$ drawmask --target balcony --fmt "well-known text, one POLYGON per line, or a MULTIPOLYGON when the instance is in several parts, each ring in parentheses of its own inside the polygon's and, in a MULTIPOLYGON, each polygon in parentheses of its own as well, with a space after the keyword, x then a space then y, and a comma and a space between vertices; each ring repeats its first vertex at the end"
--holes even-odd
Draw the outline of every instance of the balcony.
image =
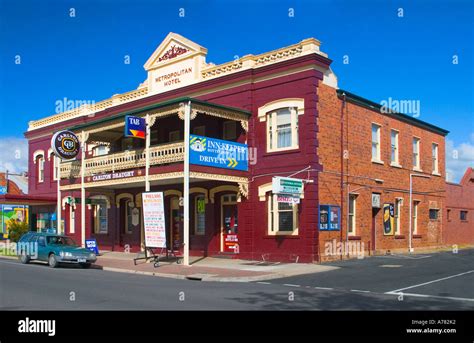
MULTIPOLYGON (((102 173, 110 172, 114 172, 122 170, 128 170, 136 168, 144 167, 146 163, 146 154, 144 149, 139 149, 135 150, 129 150, 117 153, 94 157, 86 159, 85 164, 85 176, 90 176, 102 173)), ((166 144, 150 147, 150 165, 160 165, 184 161, 184 142, 178 142, 176 143, 166 144)), ((81 160, 61 163, 60 174, 60 178, 77 178, 81 176, 81 160)))
MULTIPOLYGON (((85 163, 84 176, 89 177, 100 174, 144 168, 146 164, 145 141, 139 139, 124 137, 125 115, 148 117, 150 132, 150 167, 160 166, 184 162, 184 118, 185 104, 189 104, 190 118, 190 133, 213 138, 235 141, 246 136, 248 128, 248 121, 251 113, 241 109, 230 107, 190 98, 177 98, 152 105, 133 109, 113 115, 99 116, 84 118, 84 123, 67 129, 76 133, 85 144, 87 149, 85 163), (105 156, 101 151, 99 156, 88 157, 97 153, 93 148, 105 146, 105 156)), ((78 179, 81 175, 81 159, 60 163, 60 179, 78 179)), ((72 181, 77 184, 77 180, 72 181)))

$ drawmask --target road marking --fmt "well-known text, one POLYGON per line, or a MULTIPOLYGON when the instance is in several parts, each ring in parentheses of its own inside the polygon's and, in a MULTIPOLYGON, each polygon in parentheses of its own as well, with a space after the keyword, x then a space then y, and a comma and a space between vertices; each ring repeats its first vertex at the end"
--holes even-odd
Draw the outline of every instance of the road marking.
POLYGON ((314 287, 315 289, 326 290, 332 290, 335 288, 321 287, 314 287))
POLYGON ((401 292, 399 293, 392 293, 390 294, 397 295, 410 296, 417 297, 430 298, 445 299, 450 300, 465 301, 474 302, 474 299, 470 298, 450 297, 443 296, 429 295, 423 294, 409 293, 405 293, 401 292))
POLYGON ((393 265, 388 264, 384 265, 379 265, 379 267, 386 268, 398 268, 403 266, 401 265, 393 265))
POLYGON ((300 285, 290 284, 283 284, 284 286, 295 287, 300 287, 300 285))
POLYGON ((386 294, 390 294, 399 293, 402 291, 409 289, 418 287, 441 281, 464 275, 469 274, 474 272, 474 270, 471 270, 466 272, 454 275, 453 275, 443 278, 438 279, 423 283, 407 287, 391 291, 387 292, 386 293, 386 294))
POLYGON ((259 284, 263 284, 268 285, 272 283, 268 282, 256 282, 259 284))
POLYGON ((355 292, 366 293, 370 293, 370 291, 366 290, 359 290, 353 289, 350 291, 355 292))

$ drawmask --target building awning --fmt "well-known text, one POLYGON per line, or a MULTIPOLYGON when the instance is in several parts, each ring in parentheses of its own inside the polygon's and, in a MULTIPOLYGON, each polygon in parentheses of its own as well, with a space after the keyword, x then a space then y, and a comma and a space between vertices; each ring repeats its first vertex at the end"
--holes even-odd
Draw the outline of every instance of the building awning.
POLYGON ((0 196, 0 204, 5 204, 28 205, 54 205, 57 203, 57 199, 54 197, 41 196, 33 195, 26 195, 4 194, 0 196))
POLYGON ((233 120, 246 121, 251 117, 251 112, 240 108, 232 107, 188 97, 180 97, 150 105, 129 110, 110 116, 67 128, 70 130, 76 132, 83 130, 87 130, 91 128, 111 123, 120 122, 124 123, 124 119, 126 115, 130 115, 143 116, 148 113, 154 116, 163 113, 163 114, 178 113, 181 109, 181 104, 190 101, 192 107, 195 111, 233 120))

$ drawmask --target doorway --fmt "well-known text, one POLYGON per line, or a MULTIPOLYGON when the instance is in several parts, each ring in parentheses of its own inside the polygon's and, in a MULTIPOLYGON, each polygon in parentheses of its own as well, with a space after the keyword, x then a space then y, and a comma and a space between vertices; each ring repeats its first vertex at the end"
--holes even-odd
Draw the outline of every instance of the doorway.
POLYGON ((179 197, 172 197, 170 200, 170 218, 169 223, 170 223, 168 239, 168 249, 175 252, 181 252, 183 245, 183 213, 180 208, 179 197))
POLYGON ((226 253, 239 253, 238 230, 238 217, 237 198, 236 194, 227 194, 221 196, 221 252, 226 253))
POLYGON ((371 244, 370 249, 371 251, 375 251, 376 249, 376 237, 377 239, 376 230, 376 225, 377 221, 376 219, 378 214, 380 210, 379 208, 372 208, 372 215, 371 234, 371 244))

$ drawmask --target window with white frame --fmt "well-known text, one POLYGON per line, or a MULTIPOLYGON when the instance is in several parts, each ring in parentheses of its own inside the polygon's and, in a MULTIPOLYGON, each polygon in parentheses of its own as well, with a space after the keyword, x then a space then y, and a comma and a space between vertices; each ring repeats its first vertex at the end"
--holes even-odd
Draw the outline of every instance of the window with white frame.
POLYGON ((274 151, 298 148, 298 114, 296 108, 283 108, 267 113, 267 151, 274 151))
POLYGON ((54 152, 50 152, 52 153, 49 153, 49 157, 48 159, 50 162, 50 174, 52 175, 53 179, 54 180, 58 180, 58 160, 55 155, 54 152))
POLYGON ((372 124, 372 161, 379 162, 381 161, 381 156, 380 137, 380 129, 381 129, 380 125, 374 124, 372 124))
POLYGON ((348 230, 348 234, 353 237, 356 233, 356 205, 357 195, 355 194, 350 194, 349 197, 349 205, 348 230))
POLYGON ((439 173, 438 164, 438 144, 434 143, 432 145, 432 172, 436 174, 439 173))
POLYGON ((396 130, 391 130, 391 163, 394 165, 399 165, 399 145, 398 140, 399 142, 398 136, 399 138, 399 132, 396 130))
POLYGON ((37 171, 38 178, 38 182, 41 183, 44 181, 44 171, 45 159, 43 155, 39 155, 37 158, 37 163, 38 173, 37 171))
POLYGON ((225 121, 223 124, 223 139, 226 140, 232 140, 237 138, 237 130, 236 122, 234 121, 225 121))
POLYGON ((194 127, 193 132, 194 135, 205 136, 205 126, 204 125, 200 126, 194 127))
POLYGON ((395 235, 400 235, 401 233, 401 212, 402 198, 397 198, 395 201, 394 215, 395 227, 395 235))
POLYGON ((108 153, 109 149, 107 146, 103 145, 99 145, 92 148, 93 156, 99 156, 106 155, 108 153))
POLYGON ((270 192, 267 197, 268 209, 268 235, 298 235, 298 204, 294 204, 283 202, 278 202, 278 195, 270 192))
POLYGON ((416 169, 420 169, 420 139, 415 137, 414 139, 413 137, 413 168, 416 169))
POLYGON ((412 222, 412 230, 413 234, 417 234, 418 230, 418 221, 417 223, 418 213, 419 201, 414 201, 413 203, 413 207, 412 211, 413 211, 412 217, 413 215, 412 222))
POLYGON ((195 197, 195 227, 194 234, 197 235, 204 235, 205 233, 205 199, 204 195, 199 195, 195 197))

